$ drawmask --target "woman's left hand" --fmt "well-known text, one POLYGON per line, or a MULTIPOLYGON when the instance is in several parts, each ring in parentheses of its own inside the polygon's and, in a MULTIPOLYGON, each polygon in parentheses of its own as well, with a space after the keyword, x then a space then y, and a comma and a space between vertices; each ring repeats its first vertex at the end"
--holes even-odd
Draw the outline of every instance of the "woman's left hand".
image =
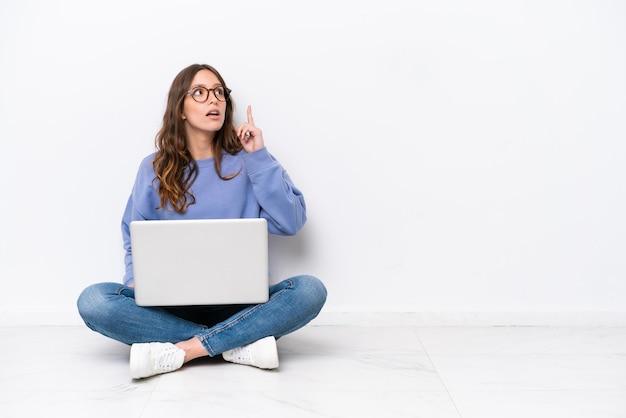
POLYGON ((256 151, 264 147, 264 142, 261 130, 255 126, 250 104, 247 109, 247 121, 236 128, 236 133, 244 149, 249 153, 256 151))

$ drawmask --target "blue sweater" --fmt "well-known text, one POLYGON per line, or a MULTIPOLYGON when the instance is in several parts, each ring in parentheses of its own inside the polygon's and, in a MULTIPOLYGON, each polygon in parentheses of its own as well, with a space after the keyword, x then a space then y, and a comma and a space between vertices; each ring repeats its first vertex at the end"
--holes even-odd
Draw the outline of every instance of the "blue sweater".
POLYGON ((204 218, 255 218, 262 217, 267 219, 269 232, 280 235, 295 235, 306 223, 306 207, 303 195, 294 185, 285 170, 265 147, 252 153, 241 150, 236 156, 225 154, 222 161, 222 175, 232 174, 241 168, 240 174, 230 180, 221 180, 215 171, 213 158, 196 161, 198 165, 198 175, 190 190, 195 197, 195 204, 191 205, 183 215, 171 209, 156 209, 160 204, 158 185, 152 163, 154 158, 154 154, 147 157, 141 162, 135 182, 122 219, 122 231, 124 244, 126 273, 123 280, 125 285, 134 284, 129 227, 132 220, 206 219, 204 218))

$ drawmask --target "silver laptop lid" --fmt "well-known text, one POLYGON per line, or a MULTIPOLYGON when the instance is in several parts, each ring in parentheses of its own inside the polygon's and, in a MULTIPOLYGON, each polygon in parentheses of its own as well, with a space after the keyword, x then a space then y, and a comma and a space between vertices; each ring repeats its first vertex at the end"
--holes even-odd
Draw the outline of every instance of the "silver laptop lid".
POLYGON ((218 305, 225 304, 250 304, 267 302, 269 296, 268 259, 268 232, 266 219, 261 218, 238 219, 167 220, 149 221, 133 221, 130 225, 130 230, 135 288, 135 301, 139 306, 218 305))

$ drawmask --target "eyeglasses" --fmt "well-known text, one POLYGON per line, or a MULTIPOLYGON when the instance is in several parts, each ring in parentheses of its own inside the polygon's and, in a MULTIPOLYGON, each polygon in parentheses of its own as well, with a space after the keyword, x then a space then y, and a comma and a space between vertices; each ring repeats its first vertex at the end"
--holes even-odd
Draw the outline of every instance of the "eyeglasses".
POLYGON ((221 86, 210 89, 202 86, 198 86, 187 92, 195 101, 199 103, 203 103, 207 101, 211 92, 213 92, 214 97, 219 101, 225 102, 227 98, 231 91, 230 89, 225 88, 221 86))

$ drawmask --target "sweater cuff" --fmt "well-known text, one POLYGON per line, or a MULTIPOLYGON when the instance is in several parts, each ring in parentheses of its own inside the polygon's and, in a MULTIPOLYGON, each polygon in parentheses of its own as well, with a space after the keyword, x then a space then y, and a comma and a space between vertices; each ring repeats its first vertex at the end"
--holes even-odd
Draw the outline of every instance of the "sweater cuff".
POLYGON ((243 158, 246 164, 247 170, 249 174, 265 169, 277 163, 276 161, 266 149, 268 148, 264 147, 260 149, 251 153, 244 154, 243 158))

